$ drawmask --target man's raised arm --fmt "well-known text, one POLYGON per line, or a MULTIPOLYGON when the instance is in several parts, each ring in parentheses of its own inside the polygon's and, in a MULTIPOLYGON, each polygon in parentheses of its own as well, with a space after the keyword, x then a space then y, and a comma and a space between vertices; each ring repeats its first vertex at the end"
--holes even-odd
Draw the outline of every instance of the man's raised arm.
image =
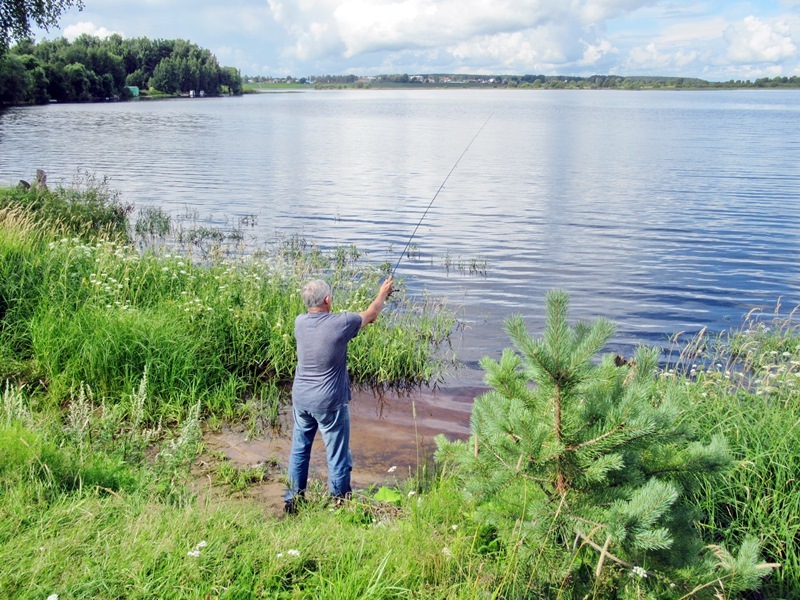
POLYGON ((386 300, 393 290, 393 276, 390 275, 382 284, 376 297, 365 311, 359 313, 362 320, 361 328, 376 321, 384 306, 386 300))

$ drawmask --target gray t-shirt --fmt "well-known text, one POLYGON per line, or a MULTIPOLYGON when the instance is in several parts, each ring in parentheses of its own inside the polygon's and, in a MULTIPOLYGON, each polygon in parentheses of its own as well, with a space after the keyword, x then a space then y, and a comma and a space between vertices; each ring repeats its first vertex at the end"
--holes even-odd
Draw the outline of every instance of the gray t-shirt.
POLYGON ((297 343, 298 363, 292 389, 293 404, 297 408, 313 412, 328 412, 338 410, 350 401, 350 385, 347 367, 347 345, 359 332, 362 322, 361 316, 357 313, 348 312, 340 313, 328 313, 322 312, 301 314, 295 320, 295 335, 297 343))

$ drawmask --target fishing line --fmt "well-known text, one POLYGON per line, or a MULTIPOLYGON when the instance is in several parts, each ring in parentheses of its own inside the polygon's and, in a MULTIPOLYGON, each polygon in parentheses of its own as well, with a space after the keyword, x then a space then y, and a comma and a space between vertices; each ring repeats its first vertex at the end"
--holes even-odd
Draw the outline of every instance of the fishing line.
POLYGON ((395 265, 391 272, 392 278, 407 251, 411 242, 415 236, 422 222, 441 191, 463 157, 469 149, 472 144, 492 117, 492 112, 471 140, 446 176, 431 200, 408 240, 395 265))

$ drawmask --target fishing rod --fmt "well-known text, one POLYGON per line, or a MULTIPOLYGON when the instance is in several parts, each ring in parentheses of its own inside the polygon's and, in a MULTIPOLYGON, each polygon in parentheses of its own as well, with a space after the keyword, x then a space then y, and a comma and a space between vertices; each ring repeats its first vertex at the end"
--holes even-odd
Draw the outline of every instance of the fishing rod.
POLYGON ((422 222, 441 191, 463 157, 480 134, 493 115, 492 112, 471 140, 448 173, 441 184, 427 207, 408 240, 395 265, 391 272, 391 276, 393 277, 403 257, 406 253, 422 222))

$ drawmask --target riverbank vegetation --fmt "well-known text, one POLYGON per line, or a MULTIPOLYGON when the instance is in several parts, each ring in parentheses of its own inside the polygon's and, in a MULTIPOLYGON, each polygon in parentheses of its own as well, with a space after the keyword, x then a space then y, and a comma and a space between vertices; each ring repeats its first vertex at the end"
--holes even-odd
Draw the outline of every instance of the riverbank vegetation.
MULTIPOLYGON (((18 598, 165 597, 363 598, 792 598, 800 594, 799 499, 793 484, 800 462, 800 331, 791 319, 751 317, 740 331, 690 340, 668 370, 658 366, 654 352, 643 349, 630 361, 599 356, 612 327, 604 321, 569 326, 566 294, 548 294, 547 328, 540 340, 514 318, 506 326, 513 345, 499 361, 482 361, 492 391, 476 400, 470 440, 439 443, 438 463, 376 490, 363 490, 340 508, 328 505, 322 484, 316 484, 298 515, 279 519, 246 493, 249 487, 282 480, 280 464, 268 461, 256 473, 240 474, 224 463, 214 466, 203 452, 203 431, 225 420, 275 420, 294 363, 291 321, 302 309, 297 290, 301 280, 319 273, 332 280, 338 307, 357 309, 371 298, 387 266, 365 263, 353 247, 324 252, 299 237, 284 240, 247 257, 234 258, 212 244, 200 254, 152 242, 170 227, 170 217, 157 209, 142 212, 133 225, 130 209, 103 185, 85 179, 68 189, 3 190, 0 194, 0 480, 0 595, 18 598)), ((359 336, 350 367, 357 381, 383 385, 412 385, 435 379, 453 320, 438 304, 413 302, 394 294, 386 317, 359 336)))
POLYGON ((34 42, 29 39, 19 40, 8 52, 0 53, 0 105, 44 104, 51 101, 66 102, 85 102, 129 99, 133 97, 195 95, 215 96, 225 93, 238 94, 242 93, 242 81, 237 68, 221 67, 211 52, 185 40, 152 40, 145 38, 126 39, 116 34, 103 39, 85 34, 70 42, 63 38, 34 42))

